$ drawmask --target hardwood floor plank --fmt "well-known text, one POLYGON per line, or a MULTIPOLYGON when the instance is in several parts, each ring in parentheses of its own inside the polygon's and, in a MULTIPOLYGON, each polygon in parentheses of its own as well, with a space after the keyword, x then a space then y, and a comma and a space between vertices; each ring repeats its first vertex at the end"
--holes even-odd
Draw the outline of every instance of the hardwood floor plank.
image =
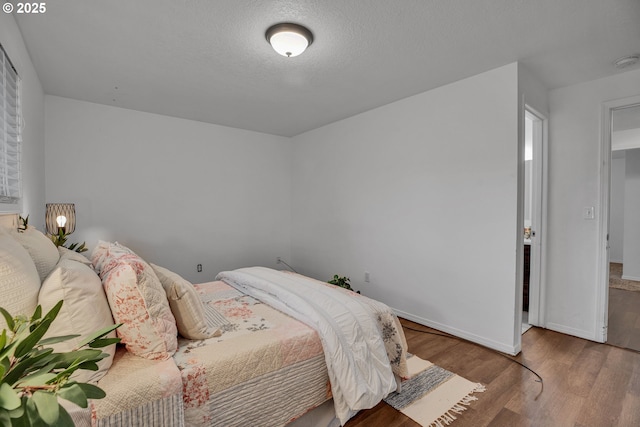
POLYGON ((622 408, 619 419, 619 426, 640 426, 640 398, 637 394, 627 393, 623 402, 622 403, 622 408))
POLYGON ((628 384, 630 376, 628 372, 624 369, 620 369, 603 367, 576 421, 586 425, 603 426, 612 426, 621 425, 618 423, 622 410, 622 403, 627 393, 628 384))
POLYGON ((609 310, 607 343, 620 347, 632 349, 640 351, 640 292, 609 288, 609 310))
MULTIPOLYGON (((515 358, 541 374, 544 380, 544 392, 535 400, 540 391, 540 385, 533 374, 493 351, 465 341, 412 331, 405 329, 410 351, 415 354, 472 381, 484 383, 488 391, 475 395, 480 399, 471 404, 468 410, 459 415, 451 427, 604 427, 608 426, 627 427, 640 426, 640 353, 593 342, 538 328, 533 328, 523 335, 522 353, 515 358)), ((371 410, 363 411, 347 423, 346 427, 418 427, 417 423, 382 402, 371 410)), ((401 319, 403 325, 431 331, 432 329, 401 319)))
POLYGON ((521 415, 504 408, 500 412, 487 426, 494 427, 533 427, 534 425, 531 420, 525 418, 521 415))
POLYGON ((569 369, 567 383, 569 390, 578 396, 587 397, 589 394, 606 359, 606 357, 603 353, 590 350, 583 350, 569 369))

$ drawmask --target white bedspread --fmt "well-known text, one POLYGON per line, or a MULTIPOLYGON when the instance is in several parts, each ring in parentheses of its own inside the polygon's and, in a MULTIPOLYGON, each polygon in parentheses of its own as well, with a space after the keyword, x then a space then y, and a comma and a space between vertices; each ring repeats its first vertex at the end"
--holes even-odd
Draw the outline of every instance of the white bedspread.
POLYGON ((343 290, 300 275, 296 275, 261 267, 253 267, 220 273, 216 278, 293 317, 314 328, 321 337, 335 404, 336 414, 343 425, 359 410, 371 408, 397 387, 394 376, 377 321, 377 310, 391 310, 385 305, 360 295, 347 293, 343 290))

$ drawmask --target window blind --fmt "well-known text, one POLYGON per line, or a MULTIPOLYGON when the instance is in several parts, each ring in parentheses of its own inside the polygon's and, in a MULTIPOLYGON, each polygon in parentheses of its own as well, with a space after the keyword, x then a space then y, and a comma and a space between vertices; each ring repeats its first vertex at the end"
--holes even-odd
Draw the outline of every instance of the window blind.
POLYGON ((20 126, 20 104, 18 88, 19 78, 16 71, 4 50, 0 44, 0 173, 0 203, 16 204, 21 198, 20 165, 21 143, 20 126))

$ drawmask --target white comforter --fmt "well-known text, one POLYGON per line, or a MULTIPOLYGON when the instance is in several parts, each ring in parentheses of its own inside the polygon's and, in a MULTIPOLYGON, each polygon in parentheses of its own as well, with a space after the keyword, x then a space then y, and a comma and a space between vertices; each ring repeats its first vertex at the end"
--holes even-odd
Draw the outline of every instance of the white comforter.
POLYGON ((216 278, 295 318, 312 327, 318 332, 322 341, 337 416, 343 426, 358 410, 372 408, 389 393, 396 390, 397 386, 379 329, 376 325, 376 314, 372 308, 390 310, 383 304, 365 297, 347 295, 341 290, 306 277, 261 267, 251 267, 220 273, 216 278))

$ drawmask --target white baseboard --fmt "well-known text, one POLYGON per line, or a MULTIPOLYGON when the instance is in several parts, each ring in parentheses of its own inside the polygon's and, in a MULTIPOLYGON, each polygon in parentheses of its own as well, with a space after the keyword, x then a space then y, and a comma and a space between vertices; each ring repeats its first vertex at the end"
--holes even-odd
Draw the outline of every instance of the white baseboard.
POLYGON ((478 335, 433 321, 393 308, 391 309, 397 314, 395 315, 438 330, 467 340, 495 350, 512 355, 517 355, 521 350, 520 346, 515 346, 494 341, 478 335))
POLYGON ((623 274, 621 277, 622 279, 627 280, 636 281, 640 281, 640 277, 625 275, 623 274))
POLYGON ((599 338, 594 336, 594 331, 587 331, 568 327, 564 325, 552 323, 547 323, 546 327, 547 329, 584 339, 597 342, 604 342, 599 338))

